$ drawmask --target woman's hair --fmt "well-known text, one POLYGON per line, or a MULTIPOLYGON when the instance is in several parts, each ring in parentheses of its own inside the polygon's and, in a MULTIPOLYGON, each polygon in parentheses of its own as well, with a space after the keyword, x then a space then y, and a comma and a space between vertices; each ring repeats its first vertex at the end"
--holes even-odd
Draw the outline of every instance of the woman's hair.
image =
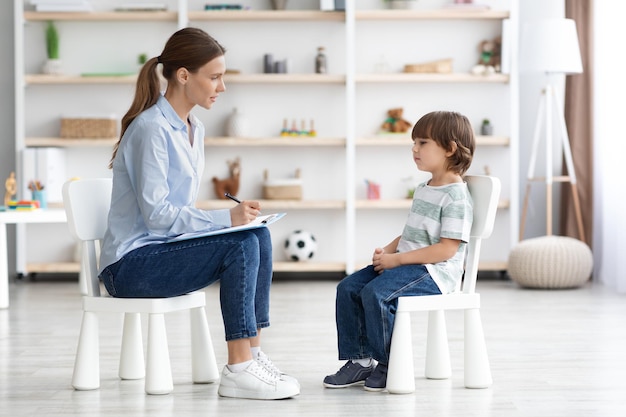
POLYGON ((145 63, 138 74, 134 99, 129 109, 122 119, 120 137, 115 145, 109 167, 111 168, 124 133, 133 120, 142 112, 156 103, 160 95, 160 82, 157 70, 157 65, 162 64, 162 75, 168 82, 172 82, 179 68, 185 68, 191 73, 196 73, 199 69, 210 61, 225 54, 225 48, 209 35, 201 29, 188 27, 178 30, 168 39, 160 56, 152 58, 145 63))
POLYGON ((413 140, 421 138, 434 140, 437 144, 447 151, 455 151, 448 159, 446 168, 462 176, 470 167, 475 149, 475 139, 472 127, 467 117, 455 112, 443 111, 436 111, 427 114, 420 118, 413 128, 412 135, 413 140))

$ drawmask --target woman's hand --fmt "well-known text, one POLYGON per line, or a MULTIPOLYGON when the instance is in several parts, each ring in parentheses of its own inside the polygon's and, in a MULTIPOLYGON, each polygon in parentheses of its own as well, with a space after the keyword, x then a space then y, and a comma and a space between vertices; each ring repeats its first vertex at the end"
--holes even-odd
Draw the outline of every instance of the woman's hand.
POLYGON ((247 201, 243 201, 236 206, 230 209, 231 222, 232 226, 236 226, 243 225, 247 224, 254 220, 260 213, 260 203, 257 201, 249 201, 245 200, 247 201))
POLYGON ((384 249, 380 248, 376 248, 373 255, 372 259, 372 263, 374 270, 380 274, 387 269, 391 269, 396 267, 400 265, 399 254, 397 253, 385 253, 384 249))

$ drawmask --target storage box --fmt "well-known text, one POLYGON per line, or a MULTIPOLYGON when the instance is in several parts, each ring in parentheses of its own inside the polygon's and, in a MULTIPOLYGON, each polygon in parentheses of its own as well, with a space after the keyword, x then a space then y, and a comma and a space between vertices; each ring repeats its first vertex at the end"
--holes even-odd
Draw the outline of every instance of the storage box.
POLYGON ((266 170, 264 175, 265 179, 263 186, 263 198, 270 200, 302 200, 302 183, 299 170, 296 171, 296 178, 273 180, 269 180, 267 170, 266 170))
POLYGON ((61 118, 61 128, 60 137, 65 138, 113 138, 117 136, 117 120, 114 118, 88 118, 61 118))
POLYGON ((406 64, 404 67, 404 73, 452 73, 452 59, 444 59, 440 60, 417 64, 406 64))

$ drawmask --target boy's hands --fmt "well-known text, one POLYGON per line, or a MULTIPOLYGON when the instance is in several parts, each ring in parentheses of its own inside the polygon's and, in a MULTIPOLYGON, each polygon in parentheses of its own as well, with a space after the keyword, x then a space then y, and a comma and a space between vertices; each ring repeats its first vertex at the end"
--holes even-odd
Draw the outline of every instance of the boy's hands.
POLYGON ((260 213, 260 203, 257 201, 249 201, 245 200, 247 201, 243 201, 234 207, 230 209, 231 222, 232 226, 236 226, 243 225, 247 224, 254 220, 260 213))
POLYGON ((399 253, 385 253, 384 249, 380 248, 376 248, 373 255, 372 259, 372 263, 374 270, 380 274, 385 270, 394 268, 400 265, 399 253))

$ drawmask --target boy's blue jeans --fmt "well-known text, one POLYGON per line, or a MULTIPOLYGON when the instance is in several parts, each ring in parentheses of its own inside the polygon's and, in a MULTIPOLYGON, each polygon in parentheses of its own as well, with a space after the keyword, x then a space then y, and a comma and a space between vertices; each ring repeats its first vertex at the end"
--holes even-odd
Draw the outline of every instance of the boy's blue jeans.
POLYGON ((114 297, 168 297, 177 296, 203 288, 219 280, 220 284, 220 300, 226 340, 255 337, 258 329, 269 327, 269 296, 272 277, 272 248, 270 234, 267 226, 261 228, 169 243, 148 245, 131 251, 116 263, 104 269, 100 277, 110 295, 114 297))
POLYGON ((389 364, 389 353, 398 297, 403 296, 413 296, 441 294, 440 290, 429 274, 425 266, 421 265, 406 265, 387 270, 380 274, 371 265, 360 270, 343 279, 337 286, 336 307, 336 321, 338 336, 339 360, 373 358, 383 364, 389 364))

